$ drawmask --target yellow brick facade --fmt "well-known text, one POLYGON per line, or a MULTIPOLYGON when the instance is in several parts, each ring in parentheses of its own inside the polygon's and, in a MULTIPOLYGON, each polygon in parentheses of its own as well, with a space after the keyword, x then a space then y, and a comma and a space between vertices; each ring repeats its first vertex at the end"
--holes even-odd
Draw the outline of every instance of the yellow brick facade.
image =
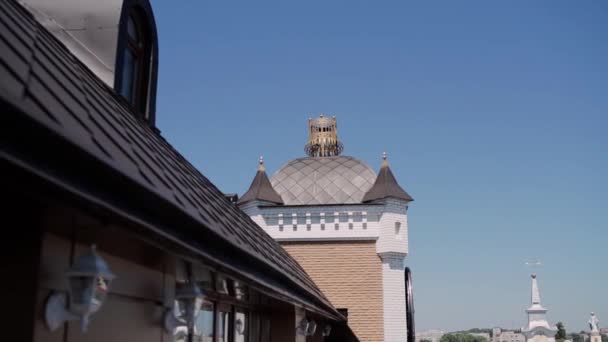
POLYGON ((362 342, 383 342, 383 309, 382 286, 382 266, 380 258, 376 253, 376 246, 375 241, 333 241, 331 242, 281 242, 282 246, 298 261, 336 308, 348 308, 348 323, 353 331, 362 342))

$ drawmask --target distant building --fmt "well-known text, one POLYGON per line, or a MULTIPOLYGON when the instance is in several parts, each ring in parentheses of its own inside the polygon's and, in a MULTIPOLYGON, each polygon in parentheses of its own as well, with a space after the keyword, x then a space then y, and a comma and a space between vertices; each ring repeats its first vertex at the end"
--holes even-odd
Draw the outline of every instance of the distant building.
POLYGON ((608 335, 608 328, 600 328, 600 334, 608 335))
POLYGON ((526 340, 525 336, 523 334, 512 331, 503 331, 499 328, 494 328, 493 331, 492 342, 525 342, 526 340))
POLYGON ((446 333, 440 330, 428 330, 422 332, 416 333, 416 342, 420 342, 424 340, 427 340, 433 342, 439 342, 441 338, 441 337, 446 333))
POLYGON ((485 341, 489 342, 491 341, 491 337, 489 333, 482 332, 480 333, 467 333, 474 336, 483 338, 485 341))

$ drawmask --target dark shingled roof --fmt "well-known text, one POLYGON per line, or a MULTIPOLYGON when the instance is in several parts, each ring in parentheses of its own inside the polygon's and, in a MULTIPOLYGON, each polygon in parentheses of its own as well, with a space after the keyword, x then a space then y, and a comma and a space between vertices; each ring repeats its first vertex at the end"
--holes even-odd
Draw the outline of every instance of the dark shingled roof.
POLYGON ((259 169, 248 190, 238 201, 238 204, 243 204, 252 201, 256 200, 270 202, 276 204, 283 204, 281 197, 273 188, 270 182, 266 173, 264 169, 259 169))
MULTIPOLYGON (((219 190, 164 139, 144 122, 137 119, 125 101, 99 79, 50 33, 34 19, 30 13, 14 1, 0 1, 0 106, 2 113, 0 124, 0 165, 16 170, 16 175, 30 178, 70 199, 74 205, 86 205, 127 220, 157 239, 167 239, 248 279, 258 285, 325 316, 339 320, 340 316, 299 264, 276 242, 222 194, 219 190)), ((27 187, 26 181, 14 186, 27 187)))
POLYGON ((368 202, 391 197, 408 201, 413 201, 413 198, 399 185, 390 168, 386 160, 384 160, 375 182, 369 191, 364 195, 362 202, 368 202))

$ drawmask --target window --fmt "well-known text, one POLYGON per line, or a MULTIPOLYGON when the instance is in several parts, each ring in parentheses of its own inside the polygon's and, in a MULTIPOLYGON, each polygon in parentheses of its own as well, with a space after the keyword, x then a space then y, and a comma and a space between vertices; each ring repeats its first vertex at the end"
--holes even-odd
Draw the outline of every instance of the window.
POLYGON ((217 320, 217 325, 216 342, 226 342, 230 341, 231 312, 230 306, 224 305, 226 306, 219 307, 217 313, 216 322, 217 320))
POLYGON ((367 221, 370 222, 378 222, 380 217, 379 216, 377 213, 368 213, 367 217, 367 221))
POLYGON ((302 224, 306 224, 306 215, 303 213, 299 213, 297 216, 297 224, 304 225, 302 224))
POLYGON ((148 99, 150 71, 150 65, 151 53, 150 40, 147 31, 147 27, 144 16, 139 8, 133 8, 130 13, 127 20, 125 32, 125 42, 122 54, 122 67, 116 69, 120 70, 118 91, 131 105, 136 112, 142 115, 145 119, 149 119, 147 104, 148 99))
POLYGON ((273 226, 278 225, 279 221, 279 219, 278 215, 274 214, 268 214, 263 216, 267 225, 273 226))
POLYGON ((343 222, 342 223, 348 222, 348 213, 346 212, 343 212, 339 213, 339 222, 343 222))
POLYGON ((401 228, 401 222, 395 222, 395 236, 398 240, 402 239, 401 228))
POLYGON ((194 330, 194 341, 212 341, 213 337, 214 310, 214 306, 213 302, 206 301, 201 305, 201 310, 197 319, 195 323, 194 330))

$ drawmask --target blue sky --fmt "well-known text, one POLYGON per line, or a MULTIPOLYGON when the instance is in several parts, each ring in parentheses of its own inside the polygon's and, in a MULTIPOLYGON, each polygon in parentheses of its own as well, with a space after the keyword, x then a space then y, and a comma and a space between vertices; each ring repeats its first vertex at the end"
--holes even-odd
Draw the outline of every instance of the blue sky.
POLYGON ((258 156, 263 153, 270 174, 292 158, 303 156, 307 117, 321 113, 337 116, 346 154, 362 159, 377 170, 383 150, 388 152, 391 168, 403 187, 416 199, 410 210, 410 254, 406 263, 414 270, 417 330, 432 328, 451 330, 478 327, 522 327, 525 323, 524 309, 529 305, 530 279, 524 261, 541 259, 546 265, 537 271, 544 303, 552 321, 562 320, 570 332, 585 329, 590 310, 608 325, 608 134, 608 1, 244 1, 157 1, 152 1, 159 31, 160 61, 158 123, 163 135, 223 191, 244 193, 254 175, 258 156))

